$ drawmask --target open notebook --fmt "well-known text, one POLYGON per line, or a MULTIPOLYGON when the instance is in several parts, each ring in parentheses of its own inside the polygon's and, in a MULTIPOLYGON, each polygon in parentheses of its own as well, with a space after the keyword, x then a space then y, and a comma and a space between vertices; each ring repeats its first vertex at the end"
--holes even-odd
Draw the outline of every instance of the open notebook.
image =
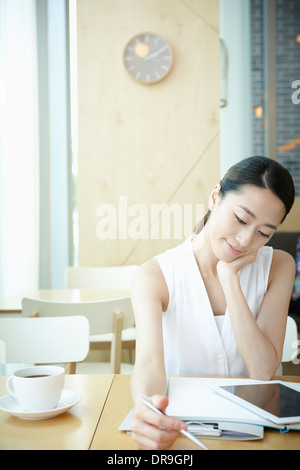
MULTIPOLYGON (((300 423, 289 426, 285 425, 277 425, 270 421, 216 393, 213 388, 219 386, 232 386, 246 384, 258 384, 264 382, 247 379, 217 378, 172 377, 171 377, 168 384, 169 405, 165 411, 168 415, 176 417, 189 422, 188 429, 195 435, 212 438, 235 440, 245 440, 262 439, 264 435, 264 427, 272 427, 285 431, 289 429, 295 429, 300 430, 300 423)), ((133 418, 134 410, 131 410, 122 423, 119 429, 123 431, 130 431, 131 423, 133 418)), ((290 386, 296 390, 300 391, 300 384, 291 383, 285 382, 290 386)))

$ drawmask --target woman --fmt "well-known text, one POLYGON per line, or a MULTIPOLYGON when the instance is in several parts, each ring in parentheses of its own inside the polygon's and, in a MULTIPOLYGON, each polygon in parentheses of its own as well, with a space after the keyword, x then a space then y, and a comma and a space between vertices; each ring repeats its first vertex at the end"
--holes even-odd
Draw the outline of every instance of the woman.
POLYGON ((286 321, 295 273, 295 262, 288 253, 265 246, 290 210, 294 201, 294 186, 290 173, 276 161, 263 157, 253 157, 243 160, 230 169, 220 183, 215 186, 209 198, 209 212, 196 232, 182 244, 156 257, 139 268, 134 277, 132 287, 132 299, 137 329, 136 362, 132 380, 132 394, 136 410, 131 434, 140 449, 168 449, 180 435, 178 431, 186 428, 186 424, 178 420, 154 413, 137 399, 138 394, 148 397, 159 410, 164 410, 168 403, 166 374, 199 375, 248 375, 254 379, 271 380, 281 363, 286 321))

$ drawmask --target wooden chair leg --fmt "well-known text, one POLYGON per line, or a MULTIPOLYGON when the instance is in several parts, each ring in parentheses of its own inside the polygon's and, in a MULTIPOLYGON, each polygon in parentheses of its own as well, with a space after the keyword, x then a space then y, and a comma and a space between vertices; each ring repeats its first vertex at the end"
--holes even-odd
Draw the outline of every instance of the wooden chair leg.
POLYGON ((74 362, 70 363, 65 363, 64 366, 66 375, 67 374, 75 374, 76 372, 76 363, 74 362))
POLYGON ((115 374, 120 374, 121 363, 122 349, 122 331, 123 317, 121 313, 114 313, 114 333, 112 342, 111 347, 111 372, 115 374))

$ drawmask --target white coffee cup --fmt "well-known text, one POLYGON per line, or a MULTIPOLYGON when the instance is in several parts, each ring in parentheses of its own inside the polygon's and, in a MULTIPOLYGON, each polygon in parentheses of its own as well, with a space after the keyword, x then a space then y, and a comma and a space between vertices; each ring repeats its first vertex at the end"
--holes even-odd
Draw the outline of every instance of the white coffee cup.
POLYGON ((16 398, 23 410, 28 411, 39 411, 50 410, 56 408, 58 404, 64 387, 65 373, 64 368, 56 366, 34 366, 32 367, 24 368, 17 371, 7 379, 6 386, 9 393, 16 398))

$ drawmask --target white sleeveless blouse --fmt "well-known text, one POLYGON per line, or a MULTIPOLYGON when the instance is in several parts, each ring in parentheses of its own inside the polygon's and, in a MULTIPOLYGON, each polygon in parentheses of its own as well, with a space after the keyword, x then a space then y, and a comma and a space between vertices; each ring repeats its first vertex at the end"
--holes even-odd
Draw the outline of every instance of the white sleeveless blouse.
MULTIPOLYGON (((166 373, 182 375, 248 375, 247 370, 239 354, 232 328, 229 314, 227 308, 224 316, 218 318, 214 316, 204 283, 193 252, 192 241, 194 234, 182 244, 161 254, 156 257, 166 281, 169 292, 169 303, 167 311, 163 315, 163 332, 166 373)), ((264 246, 258 250, 256 262, 243 268, 239 273, 241 286, 243 292, 253 316, 257 318, 262 300, 266 292, 273 253, 273 248, 264 246)))

